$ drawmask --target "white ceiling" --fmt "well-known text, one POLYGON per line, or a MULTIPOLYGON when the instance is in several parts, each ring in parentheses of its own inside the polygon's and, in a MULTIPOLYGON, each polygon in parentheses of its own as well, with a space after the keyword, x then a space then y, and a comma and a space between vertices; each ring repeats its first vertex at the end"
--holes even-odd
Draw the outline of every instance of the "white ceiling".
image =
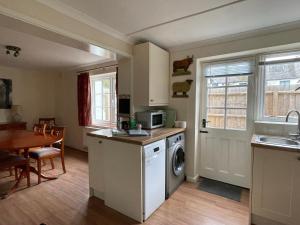
POLYGON ((102 63, 113 59, 106 55, 101 56, 76 48, 61 44, 51 41, 26 33, 17 31, 0 26, 0 64, 13 67, 18 67, 30 69, 38 69, 57 70, 72 69, 83 66, 94 64, 102 63), (12 45, 20 47, 22 49, 19 56, 15 57, 11 54, 7 56, 5 46, 8 45, 12 45))
POLYGON ((101 0, 54 0, 50 1, 40 0, 39 1, 68 14, 73 13, 76 18, 79 16, 86 21, 93 21, 94 26, 96 21, 103 29, 104 25, 110 27, 109 32, 113 30, 135 40, 149 40, 168 48, 193 42, 205 40, 263 28, 276 25, 300 20, 300 15, 299 11, 300 5, 300 0, 247 0, 243 1, 227 0, 190 0, 186 1, 180 0, 101 0), (188 17, 193 14, 197 14, 191 17, 188 17), (165 22, 176 20, 170 23, 165 22), (186 17, 180 20, 181 17, 186 17))

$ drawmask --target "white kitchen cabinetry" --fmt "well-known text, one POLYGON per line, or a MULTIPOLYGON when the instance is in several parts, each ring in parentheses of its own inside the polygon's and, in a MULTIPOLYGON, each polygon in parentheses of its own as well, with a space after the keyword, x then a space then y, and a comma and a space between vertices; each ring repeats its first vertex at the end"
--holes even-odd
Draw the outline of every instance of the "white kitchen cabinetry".
POLYGON ((252 192, 252 223, 258 225, 271 225, 275 224, 300 225, 300 153, 288 151, 282 151, 255 147, 253 150, 253 169, 252 192))
POLYGON ((103 139, 87 136, 87 141, 89 153, 88 152, 89 170, 89 178, 90 194, 91 196, 95 196, 103 200, 104 200, 104 147, 105 143, 103 143, 103 139))
POLYGON ((133 92, 133 97, 134 105, 141 106, 161 106, 168 105, 169 93, 169 54, 168 52, 149 42, 145 43, 134 46, 134 69, 133 92))

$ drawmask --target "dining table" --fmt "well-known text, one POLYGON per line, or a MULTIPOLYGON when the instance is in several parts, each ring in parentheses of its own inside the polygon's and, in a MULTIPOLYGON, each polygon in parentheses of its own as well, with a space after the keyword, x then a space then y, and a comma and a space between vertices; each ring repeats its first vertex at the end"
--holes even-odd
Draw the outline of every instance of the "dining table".
MULTIPOLYGON (((28 159, 27 162, 31 173, 38 174, 38 172, 34 166, 30 166, 30 162, 29 153, 30 149, 33 148, 45 146, 49 146, 61 140, 61 137, 55 136, 48 134, 41 134, 36 132, 25 130, 5 130, 0 132, 0 151, 9 151, 14 153, 19 152, 23 150, 24 157, 28 159)), ((22 168, 21 174, 16 182, 15 189, 17 187, 21 179, 26 176, 26 168, 22 168)), ((53 176, 47 176, 42 173, 42 178, 50 180, 58 178, 53 176)), ((27 186, 30 187, 30 176, 27 176, 27 186)))

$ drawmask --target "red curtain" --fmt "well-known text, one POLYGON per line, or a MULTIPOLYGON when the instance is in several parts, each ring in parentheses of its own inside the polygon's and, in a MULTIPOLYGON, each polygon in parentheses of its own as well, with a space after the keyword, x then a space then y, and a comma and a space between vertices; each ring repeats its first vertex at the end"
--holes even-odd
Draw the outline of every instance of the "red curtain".
POLYGON ((80 73, 82 74, 78 75, 77 82, 77 87, 78 107, 78 116, 79 126, 86 126, 91 125, 91 91, 89 73, 80 73))

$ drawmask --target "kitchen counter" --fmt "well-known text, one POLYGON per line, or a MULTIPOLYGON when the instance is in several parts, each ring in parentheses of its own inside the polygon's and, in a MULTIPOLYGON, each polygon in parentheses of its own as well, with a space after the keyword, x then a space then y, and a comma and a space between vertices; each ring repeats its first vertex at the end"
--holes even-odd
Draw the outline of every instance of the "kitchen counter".
POLYGON ((281 145, 273 143, 265 142, 263 142, 259 141, 259 137, 264 136, 264 137, 279 138, 285 138, 283 137, 272 136, 266 135, 261 135, 255 134, 252 136, 251 145, 252 147, 256 147, 265 148, 273 150, 285 151, 296 152, 300 152, 300 145, 296 146, 288 145, 281 145))
MULTIPOLYGON (((179 128, 161 128, 148 131, 151 135, 147 136, 112 136, 112 129, 104 129, 87 133, 87 137, 86 142, 88 147, 89 157, 89 178, 90 196, 94 196, 103 200, 105 205, 139 222, 143 222, 144 218, 144 190, 144 166, 144 151, 148 144, 156 142, 181 132, 185 132, 185 129, 179 128)), ((164 169, 160 173, 165 174, 164 169)), ((157 179, 155 175, 153 179, 157 179)))
POLYGON ((157 141, 184 131, 187 129, 183 128, 159 128, 157 129, 149 130, 150 135, 148 136, 113 136, 112 133, 111 129, 103 129, 87 133, 88 136, 95 137, 112 140, 116 141, 129 143, 139 145, 146 145, 151 143, 157 141))

